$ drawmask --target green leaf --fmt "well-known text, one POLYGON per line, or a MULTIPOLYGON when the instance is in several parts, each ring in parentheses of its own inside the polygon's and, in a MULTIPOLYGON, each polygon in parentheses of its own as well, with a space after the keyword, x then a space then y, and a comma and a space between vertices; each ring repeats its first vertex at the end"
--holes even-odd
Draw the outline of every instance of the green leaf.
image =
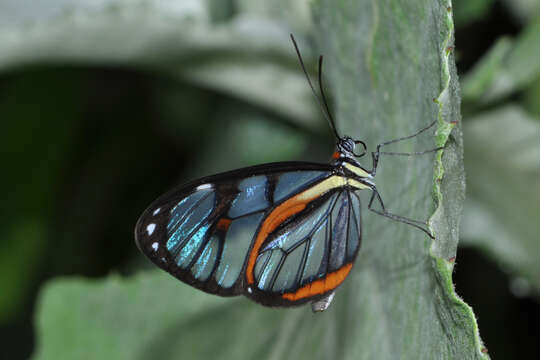
POLYGON ((427 190, 434 179, 434 195, 437 207, 430 223, 437 239, 430 243, 416 230, 401 224, 392 224, 386 219, 367 217, 363 252, 359 257, 351 284, 357 291, 358 303, 365 304, 349 316, 360 317, 357 332, 347 334, 359 341, 358 354, 378 354, 377 358, 393 358, 398 350, 402 358, 478 358, 485 357, 472 310, 455 295, 451 280, 452 263, 457 245, 459 220, 464 193, 461 132, 458 125, 450 135, 452 123, 460 124, 457 77, 451 51, 453 26, 447 2, 406 2, 390 1, 380 5, 359 3, 354 6, 347 1, 332 9, 330 2, 320 1, 328 6, 318 12, 324 51, 333 54, 327 67, 336 92, 337 109, 344 133, 368 139, 372 149, 375 143, 412 133, 439 117, 436 143, 428 137, 417 138, 407 147, 401 144, 400 151, 419 151, 446 144, 443 159, 437 158, 435 177, 431 178, 433 163, 430 157, 407 159, 405 168, 389 165, 384 173, 379 171, 376 181, 383 197, 389 199, 387 205, 393 212, 417 219, 427 218, 433 210, 432 200, 427 190), (438 348, 437 355, 428 352, 438 348), (380 323, 393 325, 382 328, 380 323), (437 99, 438 107, 431 101, 437 99))
POLYGON ((513 275, 523 277, 540 290, 540 244, 538 240, 540 224, 532 219, 540 219, 540 189, 538 185, 538 175, 540 171, 540 121, 530 116, 519 106, 512 105, 480 115, 474 118, 468 119, 466 127, 466 169, 469 178, 462 237, 465 244, 481 248, 513 275))
POLYGON ((438 119, 437 136, 431 132, 394 146, 399 151, 424 150, 447 144, 443 154, 408 158, 383 156, 376 181, 388 208, 393 212, 417 219, 428 219, 437 239, 433 241, 417 229, 379 217, 367 211, 363 215, 363 248, 350 277, 339 290, 331 307, 322 314, 312 314, 309 307, 281 310, 267 309, 243 299, 221 299, 195 290, 157 271, 125 279, 114 277, 99 281, 86 281, 82 279, 58 280, 48 284, 43 291, 36 316, 38 345, 34 359, 69 358, 145 359, 149 358, 262 358, 275 359, 288 358, 311 359, 333 358, 386 359, 475 359, 485 357, 471 309, 458 298, 453 289, 451 274, 458 236, 459 215, 464 192, 457 80, 452 53, 453 26, 448 1, 343 1, 317 0, 312 5, 320 48, 327 61, 325 69, 335 100, 335 113, 340 133, 364 139, 372 149, 376 143, 412 133, 438 119))
MULTIPOLYGON (((37 327, 40 331, 37 347, 39 352, 34 358, 41 359, 63 358, 68 359, 147 359, 150 350, 163 341, 170 340, 168 346, 161 347, 165 353, 191 335, 188 329, 182 329, 182 322, 178 319, 184 319, 184 327, 189 327, 197 318, 205 317, 225 304, 222 299, 188 291, 187 287, 178 286, 164 273, 153 272, 134 277, 128 281, 113 275, 104 280, 95 281, 78 278, 50 282, 42 293, 37 319, 37 327)), ((189 346, 185 355, 189 355, 189 346)))

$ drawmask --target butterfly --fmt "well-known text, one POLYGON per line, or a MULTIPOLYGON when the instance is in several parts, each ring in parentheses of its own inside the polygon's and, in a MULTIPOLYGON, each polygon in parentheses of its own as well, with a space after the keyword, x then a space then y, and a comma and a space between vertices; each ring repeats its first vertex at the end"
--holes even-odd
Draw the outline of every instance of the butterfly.
POLYGON ((143 213, 135 226, 135 239, 138 247, 152 262, 178 279, 205 292, 222 296, 243 295, 263 305, 279 307, 292 306, 312 302, 313 311, 323 311, 330 305, 335 291, 349 275, 360 248, 362 232, 360 191, 371 191, 371 196, 367 208, 380 215, 414 226, 433 238, 425 223, 387 212, 375 184, 375 176, 380 155, 416 155, 440 150, 440 148, 414 153, 382 152, 380 147, 416 136, 434 126, 435 122, 411 135, 379 144, 372 154, 372 170, 367 170, 356 160, 367 153, 365 142, 338 135, 322 86, 322 56, 319 57, 319 98, 308 75, 295 39, 290 36, 307 80, 337 140, 331 162, 326 164, 303 162, 278 162, 249 167, 202 178, 180 186, 158 198, 143 213), (362 148, 360 153, 355 152, 356 148, 362 148))

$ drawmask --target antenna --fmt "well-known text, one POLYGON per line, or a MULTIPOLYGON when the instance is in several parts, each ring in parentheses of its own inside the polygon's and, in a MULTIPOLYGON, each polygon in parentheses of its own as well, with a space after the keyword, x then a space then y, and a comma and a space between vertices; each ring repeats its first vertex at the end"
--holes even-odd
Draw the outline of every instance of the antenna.
POLYGON ((318 96, 312 83, 306 70, 304 63, 294 36, 290 34, 291 39, 295 48, 301 67, 306 77, 308 83, 322 111, 324 116, 329 123, 337 139, 342 139, 337 132, 334 121, 330 113, 328 104, 325 96, 323 91, 322 80, 322 56, 319 57, 319 82, 322 99, 318 96))
POLYGON ((322 101, 324 105, 326 110, 327 118, 331 124, 331 126, 337 138, 340 139, 340 138, 337 132, 334 120, 331 114, 327 100, 324 91, 323 86, 322 69, 323 61, 323 57, 324 56, 320 55, 319 60, 319 65, 318 76, 320 92, 322 99, 322 101))

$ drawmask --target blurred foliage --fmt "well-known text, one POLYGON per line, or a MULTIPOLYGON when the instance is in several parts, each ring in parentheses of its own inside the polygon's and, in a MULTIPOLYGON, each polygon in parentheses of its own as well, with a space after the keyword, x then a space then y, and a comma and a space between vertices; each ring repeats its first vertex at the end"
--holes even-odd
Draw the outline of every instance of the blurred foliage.
MULTIPOLYGON (((453 293, 451 274, 457 243, 461 170, 459 125, 451 136, 435 176, 445 171, 442 183, 434 187, 435 209, 430 198, 432 158, 409 160, 385 158, 377 178, 381 193, 393 211, 422 219, 436 211, 430 222, 441 241, 429 244, 414 230, 364 213, 364 244, 353 274, 328 311, 314 318, 306 307, 284 311, 268 310, 242 299, 221 299, 197 292, 156 270, 129 277, 105 276, 112 268, 127 274, 148 265, 135 250, 131 228, 142 209, 168 187, 199 176, 263 162, 298 159, 326 161, 333 142, 303 77, 287 35, 295 33, 311 73, 315 75, 315 54, 325 53, 325 67, 340 132, 366 139, 369 145, 413 132, 429 119, 458 120, 458 100, 451 52, 442 51, 453 29, 448 17, 454 15, 457 28, 457 58, 462 43, 485 36, 485 19, 495 17, 495 40, 467 48, 490 47, 476 56, 472 70, 462 74, 467 189, 462 244, 479 249, 510 274, 515 295, 537 297, 540 256, 537 239, 540 210, 538 176, 540 97, 540 5, 536 0, 484 0, 444 2, 408 1, 359 2, 230 0, 151 0, 51 1, 5 0, 0 5, 0 108, 2 112, 3 208, 0 254, 2 293, 0 300, 0 336, 13 347, 2 347, 1 358, 27 357, 32 350, 24 323, 36 312, 37 358, 170 358, 187 352, 210 358, 219 351, 225 357, 386 358, 415 354, 414 358, 471 358, 481 356, 480 343, 470 309, 453 293), (100 278, 93 280, 78 277, 46 283, 34 307, 38 286, 47 278, 71 273, 100 278), (506 34, 500 17, 520 31, 506 34)), ((538 357, 526 352, 527 344, 515 345, 492 341, 490 333, 508 329, 481 327, 483 337, 495 357, 538 357)), ((429 135, 396 147, 403 152, 433 147, 429 135)), ((445 141, 449 128, 439 128, 439 141, 445 141)))
POLYGON ((486 15, 495 1, 496 0, 455 0, 452 2, 454 13, 455 19, 455 23, 456 27, 464 26, 480 19, 486 15))
POLYGON ((540 264, 538 256, 540 245, 538 241, 538 224, 530 225, 532 219, 540 219, 540 188, 539 184, 540 168, 540 121, 531 117, 520 106, 510 105, 473 117, 465 126, 465 140, 468 145, 466 149, 466 168, 468 176, 469 197, 464 219, 463 236, 466 244, 481 247, 514 274, 518 274, 530 282, 536 289, 540 289, 540 264))
POLYGON ((464 101, 471 102, 476 102, 481 104, 499 101, 529 86, 540 77, 540 62, 536 61, 540 56, 540 15, 537 15, 516 40, 511 40, 507 38, 501 38, 463 81, 463 93, 464 101))
MULTIPOLYGON (((540 203, 537 199, 539 190, 538 171, 540 148, 538 109, 539 100, 540 68, 537 60, 540 55, 540 13, 535 15, 528 14, 528 23, 517 38, 501 37, 463 80, 464 109, 466 113, 465 142, 466 169, 468 176, 468 198, 465 209, 462 239, 464 244, 477 247, 484 251, 514 277, 519 278, 520 290, 513 288, 519 296, 523 296, 540 289, 537 266, 540 262, 539 223, 535 221, 540 215, 540 203), (522 105, 516 103, 517 96, 524 101, 522 105)), ((521 2, 524 7, 532 8, 532 3, 521 2)))
POLYGON ((0 277, 3 289, 0 299, 0 322, 5 322, 15 316, 28 282, 33 281, 33 272, 38 268, 41 261, 40 255, 46 245, 43 235, 47 231, 47 227, 59 188, 62 171, 69 158, 69 150, 73 145, 74 137, 78 124, 78 110, 82 98, 81 89, 75 86, 70 79, 60 80, 53 74, 42 74, 28 71, 24 76, 8 81, 2 92, 0 103, 3 120, 1 140, 2 154, 10 154, 2 161, 4 169, 1 186, 5 191, 3 197, 1 236, 3 240, 0 244, 0 277), (47 90, 51 80, 55 80, 59 90, 53 93, 47 90), (51 127, 42 118, 55 118, 59 127, 51 127), (32 106, 23 105, 21 99, 27 98, 38 99, 32 106), (19 117, 26 118, 24 122, 14 121, 19 117))

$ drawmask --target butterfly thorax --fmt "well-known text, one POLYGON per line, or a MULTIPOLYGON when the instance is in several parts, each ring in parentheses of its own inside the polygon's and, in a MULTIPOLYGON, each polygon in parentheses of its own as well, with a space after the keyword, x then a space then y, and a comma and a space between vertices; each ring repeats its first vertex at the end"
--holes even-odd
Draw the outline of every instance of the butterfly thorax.
POLYGON ((365 150, 362 154, 354 154, 355 142, 351 137, 345 137, 338 140, 334 154, 332 156, 333 161, 332 163, 342 174, 344 176, 355 179, 370 185, 374 185, 374 178, 371 173, 371 172, 364 168, 355 158, 365 154, 365 150))

